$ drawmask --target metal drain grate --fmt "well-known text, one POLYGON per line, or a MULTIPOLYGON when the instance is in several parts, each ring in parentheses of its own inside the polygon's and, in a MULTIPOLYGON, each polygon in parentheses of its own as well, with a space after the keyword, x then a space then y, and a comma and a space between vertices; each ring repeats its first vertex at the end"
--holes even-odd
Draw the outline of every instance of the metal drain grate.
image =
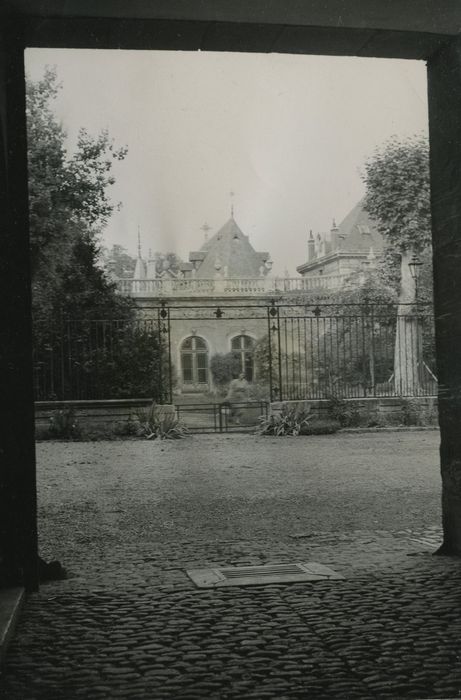
POLYGON ((210 588, 228 586, 239 586, 260 585, 276 583, 306 582, 344 579, 342 575, 323 565, 313 562, 297 563, 242 567, 201 569, 187 570, 186 573, 197 586, 203 588, 210 588))
POLYGON ((302 571, 300 567, 302 565, 294 564, 289 564, 287 565, 259 566, 249 567, 236 567, 228 569, 219 569, 220 573, 227 579, 234 578, 238 578, 250 576, 267 576, 284 574, 282 575, 298 575, 302 571))

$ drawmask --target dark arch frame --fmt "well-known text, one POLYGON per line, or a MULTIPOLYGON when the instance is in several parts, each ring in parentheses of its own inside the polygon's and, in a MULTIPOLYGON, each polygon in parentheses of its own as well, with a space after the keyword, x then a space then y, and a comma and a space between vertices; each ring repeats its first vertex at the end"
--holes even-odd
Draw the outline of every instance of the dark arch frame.
POLYGON ((308 4, 290 0, 196 0, 133 0, 129 3, 117 0, 5 0, 0 10, 0 208, 2 227, 2 258, 3 310, 1 371, 3 427, 0 515, 0 559, 6 579, 24 583, 30 591, 38 588, 37 553, 34 418, 31 359, 30 272, 28 266, 27 178, 24 88, 24 48, 28 46, 80 48, 105 48, 277 52, 421 59, 428 62, 429 106, 437 364, 440 383, 439 395, 444 541, 445 551, 461 554, 461 401, 461 362, 457 361, 461 339, 461 278, 458 261, 461 256, 461 172, 461 39, 457 28, 461 26, 461 8, 458 0, 439 0, 435 15, 432 0, 419 0, 417 14, 413 0, 387 0, 384 11, 382 0, 312 0, 308 4))

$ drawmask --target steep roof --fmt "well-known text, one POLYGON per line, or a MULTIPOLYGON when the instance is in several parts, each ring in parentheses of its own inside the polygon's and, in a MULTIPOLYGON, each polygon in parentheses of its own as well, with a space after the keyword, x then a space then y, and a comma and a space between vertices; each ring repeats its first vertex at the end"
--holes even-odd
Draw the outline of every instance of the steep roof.
POLYGON ((349 213, 338 226, 338 249, 345 252, 355 252, 368 253, 371 247, 376 254, 383 250, 383 240, 375 225, 364 208, 364 201, 362 198, 358 203, 349 213))
POLYGON ((146 277, 146 266, 145 262, 141 257, 139 254, 137 260, 136 258, 136 262, 135 269, 133 275, 133 279, 138 280, 145 279, 146 277))
MULTIPOLYGON (((196 278, 214 278, 217 273, 224 274, 225 269, 227 277, 243 278, 260 277, 260 267, 270 258, 269 253, 255 251, 248 238, 241 230, 232 216, 221 229, 216 232, 200 249, 200 253, 205 253, 203 260, 197 267, 196 278)), ((195 261, 198 257, 196 251, 192 255, 195 261)), ((267 268, 263 274, 267 274, 267 268)))

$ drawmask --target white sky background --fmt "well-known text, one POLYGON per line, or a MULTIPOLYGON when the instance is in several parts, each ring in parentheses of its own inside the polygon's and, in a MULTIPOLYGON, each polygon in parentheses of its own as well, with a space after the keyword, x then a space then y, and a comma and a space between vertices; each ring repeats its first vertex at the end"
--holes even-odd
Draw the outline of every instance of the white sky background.
POLYGON ((235 220, 257 250, 269 250, 274 262, 273 274, 283 274, 285 268, 296 277, 295 267, 305 261, 308 230, 329 231, 333 216, 339 223, 365 192, 360 176, 364 161, 391 135, 410 135, 427 131, 426 70, 423 62, 374 59, 254 54, 182 52, 27 49, 26 68, 33 80, 42 76, 45 65, 55 65, 63 88, 56 103, 56 114, 67 130, 70 149, 82 125, 95 135, 106 126, 117 145, 128 145, 128 156, 113 169, 117 182, 112 189, 113 200, 122 202, 122 209, 114 214, 104 234, 104 243, 124 245, 130 254, 136 255, 138 224, 145 257, 149 248, 155 251, 175 251, 186 261, 190 250, 199 249, 204 239, 201 227, 206 221, 211 227, 210 236, 228 220, 230 213, 230 191, 234 191, 235 220))

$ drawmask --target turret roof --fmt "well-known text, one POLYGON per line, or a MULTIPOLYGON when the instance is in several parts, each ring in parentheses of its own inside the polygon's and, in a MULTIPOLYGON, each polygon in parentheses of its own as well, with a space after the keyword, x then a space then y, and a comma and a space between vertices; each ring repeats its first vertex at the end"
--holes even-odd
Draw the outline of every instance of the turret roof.
MULTIPOLYGON (((190 259, 198 260, 199 264, 197 268, 196 277, 201 278, 213 278, 218 273, 223 274, 226 269, 226 277, 243 278, 260 277, 260 269, 269 258, 269 253, 255 251, 248 238, 240 229, 232 215, 225 225, 201 246, 200 253, 205 254, 201 263, 196 252, 191 254, 190 259)), ((264 268, 265 275, 268 269, 264 268)))

